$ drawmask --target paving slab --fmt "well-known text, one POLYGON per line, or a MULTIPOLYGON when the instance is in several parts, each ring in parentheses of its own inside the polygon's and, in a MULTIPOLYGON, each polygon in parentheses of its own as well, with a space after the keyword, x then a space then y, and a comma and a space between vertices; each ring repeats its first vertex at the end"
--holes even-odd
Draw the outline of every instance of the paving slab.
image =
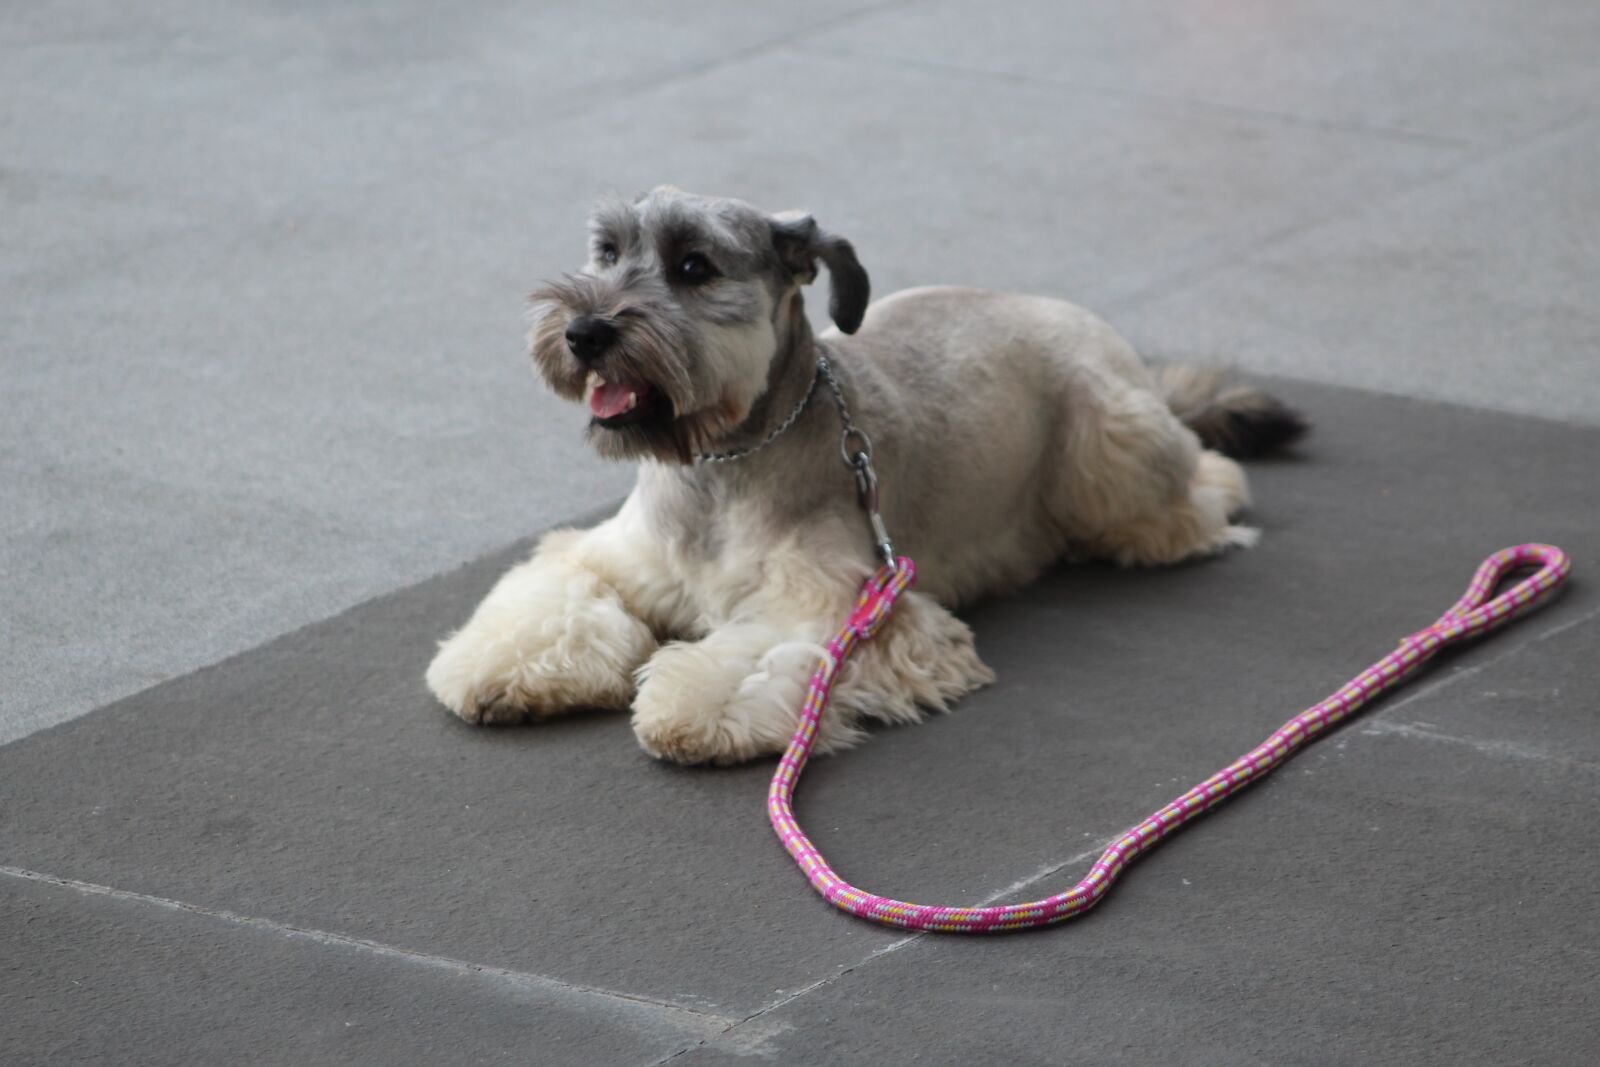
POLYGON ((1562 126, 1414 190, 1262 246, 1232 263, 1118 309, 1114 316, 1136 342, 1155 350, 1228 359, 1255 369, 1588 422, 1600 422, 1600 312, 1592 298, 1600 240, 1591 221, 1600 210, 1600 184, 1587 179, 1600 165, 1600 118, 1591 116, 1562 126))
MULTIPOLYGON (((474 730, 434 707, 419 679, 432 647, 525 545, 470 565, 0 749, 0 866, 620 994, 757 1026, 755 1044, 804 1063, 812 1046, 782 1028, 825 1036, 836 1016, 800 1017, 811 997, 849 996, 840 974, 916 959, 898 934, 842 918, 814 898, 770 836, 762 807, 769 762, 721 772, 657 765, 637 749, 620 715, 586 715, 528 729, 474 730)), ((801 816, 842 872, 877 891, 930 900, 983 900, 1039 881, 1237 754, 1451 604, 1483 554, 1518 540, 1547 539, 1572 551, 1579 573, 1569 592, 1531 621, 1437 663, 1428 679, 1487 688, 1538 639, 1581 642, 1563 665, 1563 693, 1593 688, 1596 589, 1583 575, 1600 553, 1600 485, 1591 466, 1600 430, 1286 381, 1277 387, 1315 417, 1319 427, 1297 456, 1253 467, 1262 546, 1207 563, 1158 571, 1063 567, 1021 595, 977 606, 970 617, 1000 681, 947 715, 816 764, 801 792, 801 816)), ((1402 734, 1365 736, 1356 725, 1177 844, 1209 866, 1210 906, 1148 897, 1184 890, 1167 851, 1142 864, 1087 928, 1112 945, 1143 944, 1145 965, 1110 968, 1097 988, 1083 965, 1094 957, 1074 930, 949 948, 963 962, 911 969, 897 997, 938 1005, 946 1025, 1022 1057, 1073 1047, 1059 1027, 1078 1012, 1179 1039, 1182 1021, 1208 1013, 1208 1047, 1259 1057, 1276 1048, 1243 995, 1207 1001, 1208 966, 1236 940, 1257 945, 1255 986, 1280 1006, 1317 995, 1319 970, 1272 965, 1279 926, 1317 915, 1325 952, 1369 922, 1374 898, 1385 898, 1387 948, 1368 936, 1332 974, 1347 987, 1388 967, 1397 997, 1440 975, 1403 956, 1409 943, 1443 953, 1433 914, 1490 923, 1494 939, 1462 949, 1479 982, 1523 982, 1530 957, 1483 949, 1538 933, 1543 990, 1583 990, 1593 977, 1594 931, 1571 914, 1595 869, 1582 827, 1504 919, 1502 881, 1462 876, 1463 847, 1487 864, 1517 826, 1535 855, 1594 793, 1591 762, 1511 759, 1402 734), (1310 856, 1326 854, 1323 886, 1354 866, 1369 883, 1302 900, 1310 856), (1149 967, 1190 982, 1194 1001, 1164 1022, 1149 967), (1043 1002, 1025 987, 984 1000, 1022 962, 1058 984, 1043 1002), (1443 913, 1406 910, 1430 883, 1449 887, 1443 913), (1439 828, 1452 797, 1472 819, 1439 828), (1336 848, 1342 832, 1362 842, 1356 862, 1336 848), (1570 952, 1540 949, 1564 929, 1570 952)), ((1583 732, 1580 710, 1563 702, 1561 714, 1519 716, 1518 743, 1547 751, 1583 732)), ((1575 1031, 1527 998, 1528 1013, 1487 1023, 1484 1048, 1535 1023, 1565 1043, 1575 1031)), ((1395 718, 1470 733, 1444 714, 1448 686, 1395 718)), ((1396 1017, 1376 1012, 1374 1036, 1396 1017)))
POLYGON ((6 873, 0 901, 0 1049, 9 1067, 64 1064, 161 1065, 180 1063, 321 1064, 526 1063, 583 1065, 650 1062, 728 1026, 715 1016, 564 985, 547 979, 350 941, 316 931, 254 922, 232 914, 198 911, 93 887, 6 873))
POLYGON ((1509 5, 1488 0, 1390 5, 1313 0, 1174 7, 1159 0, 1005 0, 980 6, 938 0, 918 6, 915 19, 887 11, 811 37, 806 45, 882 61, 919 65, 951 76, 994 75, 1056 83, 1090 91, 1171 102, 1177 106, 1238 110, 1287 122, 1352 126, 1385 134, 1493 145, 1590 108, 1600 80, 1589 46, 1600 31, 1600 13, 1591 5, 1545 0, 1509 5))

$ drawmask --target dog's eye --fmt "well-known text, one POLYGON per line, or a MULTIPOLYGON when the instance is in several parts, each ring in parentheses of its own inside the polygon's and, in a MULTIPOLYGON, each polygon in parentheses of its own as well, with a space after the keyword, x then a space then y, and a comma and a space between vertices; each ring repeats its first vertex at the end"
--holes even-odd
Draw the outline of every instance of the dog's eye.
POLYGON ((619 258, 619 252, 616 245, 609 242, 601 245, 600 250, 600 260, 607 265, 612 265, 616 264, 619 258))
POLYGON ((700 284, 710 280, 715 276, 715 270, 709 260, 704 256, 698 253, 690 253, 683 258, 678 267, 678 273, 681 279, 691 284, 700 284))

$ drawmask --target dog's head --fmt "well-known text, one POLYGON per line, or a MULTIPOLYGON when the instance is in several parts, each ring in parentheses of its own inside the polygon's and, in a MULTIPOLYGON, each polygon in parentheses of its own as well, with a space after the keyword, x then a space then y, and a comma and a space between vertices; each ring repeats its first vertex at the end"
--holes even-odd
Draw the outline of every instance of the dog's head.
POLYGON ((690 195, 662 186, 630 203, 604 202, 591 217, 589 259, 582 268, 532 294, 531 354, 548 387, 565 398, 587 402, 591 416, 589 438, 603 456, 687 462, 713 448, 744 421, 767 388, 776 355, 804 325, 798 287, 815 279, 819 261, 827 266, 831 281, 830 314, 846 334, 858 328, 869 298, 869 282, 848 241, 823 232, 808 214, 768 215, 739 200, 690 195))

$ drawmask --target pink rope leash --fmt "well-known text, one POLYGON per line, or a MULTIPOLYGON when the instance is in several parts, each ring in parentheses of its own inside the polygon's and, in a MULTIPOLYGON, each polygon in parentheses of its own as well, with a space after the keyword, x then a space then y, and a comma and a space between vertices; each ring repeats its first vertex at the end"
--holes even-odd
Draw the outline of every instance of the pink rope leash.
POLYGON ((1056 895, 1025 903, 979 907, 917 905, 875 895, 849 884, 835 873, 798 824, 792 806, 793 792, 806 763, 837 672, 858 643, 871 638, 887 619, 896 599, 916 578, 912 560, 898 556, 896 567, 883 566, 865 585, 846 626, 827 646, 828 653, 812 677, 796 731, 774 774, 769 791, 768 812, 773 829, 817 891, 835 907, 862 918, 897 927, 944 932, 994 932, 1048 925, 1081 915, 1103 898, 1124 870, 1137 857, 1203 813, 1288 760, 1298 750, 1384 692, 1410 678, 1444 646, 1485 634, 1543 603, 1565 580, 1571 564, 1562 549, 1542 544, 1522 544, 1493 554, 1479 567, 1463 597, 1430 626, 1404 638, 1397 648, 1323 701, 1291 719, 1263 743, 1140 822, 1111 844, 1079 883, 1056 895), (1531 566, 1539 569, 1494 597, 1494 591, 1512 571, 1531 566))

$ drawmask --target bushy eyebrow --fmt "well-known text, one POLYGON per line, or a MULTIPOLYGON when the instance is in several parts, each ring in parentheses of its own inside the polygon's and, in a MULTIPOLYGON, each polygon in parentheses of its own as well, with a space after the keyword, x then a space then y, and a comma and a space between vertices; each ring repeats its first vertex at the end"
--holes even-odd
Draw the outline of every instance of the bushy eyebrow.
POLYGON ((753 271, 759 264, 759 257, 738 240, 736 234, 721 225, 718 219, 708 217, 700 212, 680 210, 670 204, 657 219, 654 228, 658 245, 664 253, 692 249, 705 250, 725 271, 742 272, 753 271))
POLYGON ((607 200, 598 203, 591 213, 588 227, 591 247, 596 247, 608 241, 624 247, 632 243, 636 235, 638 226, 631 210, 619 200, 607 200))

